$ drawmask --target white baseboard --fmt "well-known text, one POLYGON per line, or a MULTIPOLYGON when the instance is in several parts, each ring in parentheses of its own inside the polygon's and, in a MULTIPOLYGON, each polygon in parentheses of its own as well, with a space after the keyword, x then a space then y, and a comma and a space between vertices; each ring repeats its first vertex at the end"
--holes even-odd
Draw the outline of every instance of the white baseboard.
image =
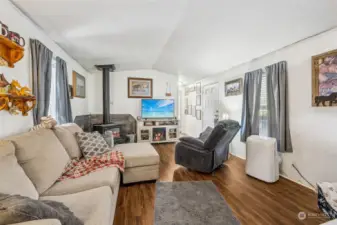
POLYGON ((238 155, 236 155, 232 153, 229 153, 232 155, 246 161, 246 159, 238 155))
MULTIPOLYGON (((301 183, 290 178, 283 174, 280 174, 280 176, 288 180, 301 186, 311 190, 317 192, 315 189, 310 186, 307 186, 301 183)), ((235 155, 231 153, 231 155, 232 155, 246 161, 247 160, 237 155, 235 155)))
POLYGON ((307 186, 301 183, 290 178, 283 174, 280 174, 280 176, 292 182, 302 186, 315 192, 317 192, 315 189, 310 186, 307 186))

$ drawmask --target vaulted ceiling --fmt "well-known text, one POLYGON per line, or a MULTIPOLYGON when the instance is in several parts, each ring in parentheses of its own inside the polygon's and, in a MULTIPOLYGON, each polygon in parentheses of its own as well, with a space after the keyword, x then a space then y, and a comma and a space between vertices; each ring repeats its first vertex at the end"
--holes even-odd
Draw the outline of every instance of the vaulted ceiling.
POLYGON ((144 69, 154 69, 173 74, 197 77, 201 77, 218 73, 305 38, 331 28, 337 25, 337 0, 199 0, 11 0, 37 24, 57 43, 88 70, 93 69, 95 64, 116 64, 118 71, 144 69))

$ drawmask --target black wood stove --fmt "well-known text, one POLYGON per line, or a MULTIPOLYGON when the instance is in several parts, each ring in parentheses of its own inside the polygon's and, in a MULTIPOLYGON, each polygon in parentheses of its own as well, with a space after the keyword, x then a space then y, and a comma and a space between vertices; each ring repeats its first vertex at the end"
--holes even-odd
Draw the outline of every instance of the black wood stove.
POLYGON ((118 144, 127 142, 127 136, 121 134, 121 126, 123 125, 116 123, 111 123, 110 118, 110 72, 112 72, 115 70, 115 66, 112 64, 108 65, 96 65, 96 68, 101 71, 102 71, 103 75, 103 89, 102 87, 103 93, 103 123, 101 124, 97 124, 93 125, 93 130, 103 134, 107 131, 112 131, 114 135, 114 139, 116 144, 118 143, 118 144))

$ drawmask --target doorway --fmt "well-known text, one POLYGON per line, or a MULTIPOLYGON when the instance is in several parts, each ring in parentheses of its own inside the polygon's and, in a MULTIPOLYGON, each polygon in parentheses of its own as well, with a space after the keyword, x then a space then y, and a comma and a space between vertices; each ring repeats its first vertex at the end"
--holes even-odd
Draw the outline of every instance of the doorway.
POLYGON ((214 127, 214 120, 217 114, 218 117, 219 115, 219 83, 213 83, 211 84, 205 85, 203 88, 203 97, 202 112, 203 110, 202 125, 204 131, 208 126, 213 127, 214 127))
POLYGON ((184 98, 183 91, 181 90, 179 90, 178 101, 178 120, 180 121, 179 123, 179 127, 180 133, 182 132, 184 128, 183 124, 185 119, 184 116, 184 100, 183 102, 184 98))

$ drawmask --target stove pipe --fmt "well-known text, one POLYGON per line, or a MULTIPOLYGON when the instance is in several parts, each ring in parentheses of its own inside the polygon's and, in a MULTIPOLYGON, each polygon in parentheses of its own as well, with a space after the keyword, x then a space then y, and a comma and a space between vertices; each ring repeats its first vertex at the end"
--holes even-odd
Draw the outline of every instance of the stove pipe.
POLYGON ((98 65, 94 66, 99 70, 102 71, 103 77, 102 89, 103 91, 103 124, 109 124, 110 122, 110 72, 112 72, 115 70, 115 66, 112 64, 108 65, 98 65))

